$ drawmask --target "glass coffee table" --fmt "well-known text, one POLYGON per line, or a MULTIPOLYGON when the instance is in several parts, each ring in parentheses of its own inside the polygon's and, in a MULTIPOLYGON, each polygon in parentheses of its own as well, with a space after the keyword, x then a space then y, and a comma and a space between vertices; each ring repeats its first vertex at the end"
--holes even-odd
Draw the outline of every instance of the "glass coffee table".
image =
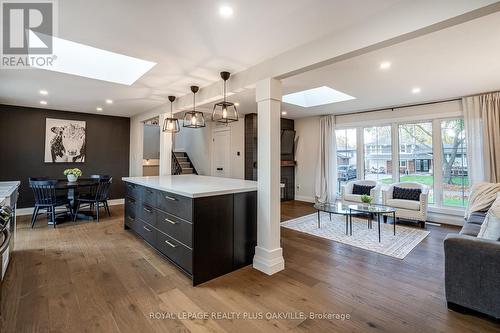
POLYGON ((372 229, 372 217, 375 216, 377 217, 378 231, 378 235, 379 243, 381 240, 381 232, 380 223, 381 217, 391 214, 393 215, 394 236, 396 232, 396 209, 392 207, 382 205, 370 204, 352 204, 347 207, 349 211, 348 215, 350 220, 351 227, 352 229, 352 215, 355 214, 360 213, 368 216, 368 228, 372 229))
POLYGON ((346 235, 348 235, 348 227, 350 224, 350 235, 352 235, 352 220, 350 217, 351 212, 348 206, 338 202, 335 203, 316 203, 313 207, 317 210, 318 218, 318 228, 322 227, 321 226, 320 221, 320 213, 323 212, 329 213, 331 221, 331 214, 344 215, 345 217, 346 231, 346 235))

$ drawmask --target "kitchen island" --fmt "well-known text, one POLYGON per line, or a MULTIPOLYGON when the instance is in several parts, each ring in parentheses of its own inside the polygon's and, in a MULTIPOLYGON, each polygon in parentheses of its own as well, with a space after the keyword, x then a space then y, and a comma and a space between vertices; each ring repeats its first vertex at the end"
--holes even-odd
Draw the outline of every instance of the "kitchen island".
POLYGON ((125 214, 124 228, 131 230, 190 277, 194 286, 252 263, 257 239, 257 182, 244 180, 194 175, 171 175, 173 176, 129 177, 122 178, 126 185, 125 214))

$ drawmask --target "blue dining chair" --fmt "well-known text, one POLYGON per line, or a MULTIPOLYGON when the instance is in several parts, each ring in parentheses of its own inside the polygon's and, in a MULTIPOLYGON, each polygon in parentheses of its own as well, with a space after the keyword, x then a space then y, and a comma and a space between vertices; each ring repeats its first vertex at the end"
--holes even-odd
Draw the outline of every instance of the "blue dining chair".
MULTIPOLYGON (((31 228, 33 228, 39 214, 40 214, 40 210, 46 210, 50 222, 52 222, 55 229, 57 223, 56 216, 56 207, 62 206, 66 206, 70 213, 72 213, 71 202, 66 196, 61 195, 57 195, 56 188, 57 180, 50 180, 46 179, 42 180, 38 178, 29 178, 29 185, 33 192, 35 200, 35 206, 31 221, 31 228)), ((66 210, 63 214, 67 214, 66 210)))
POLYGON ((109 189, 112 182, 112 178, 108 176, 101 176, 98 178, 93 178, 99 181, 95 185, 90 188, 90 193, 86 194, 82 194, 78 196, 77 201, 75 213, 72 220, 76 221, 77 216, 80 209, 82 205, 87 205, 91 211, 95 209, 96 221, 99 222, 99 210, 101 206, 105 209, 109 216, 111 216, 107 200, 109 199, 109 189))

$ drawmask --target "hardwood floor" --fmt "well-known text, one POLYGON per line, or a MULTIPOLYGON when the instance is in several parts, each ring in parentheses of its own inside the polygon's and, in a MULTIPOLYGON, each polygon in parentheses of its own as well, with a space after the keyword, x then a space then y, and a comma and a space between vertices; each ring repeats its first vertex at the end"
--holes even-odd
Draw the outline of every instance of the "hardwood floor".
MULTIPOLYGON (((27 218, 20 219, 16 239, 16 250, 3 287, 1 332, 252 332, 433 332, 499 332, 500 326, 489 320, 448 311, 444 297, 442 241, 448 232, 457 232, 456 228, 427 226, 432 233, 403 260, 396 259, 282 228, 282 233, 286 270, 268 277, 250 266, 193 288, 186 276, 130 232, 123 230, 122 206, 113 206, 111 218, 104 217, 99 223, 80 222, 75 224, 65 223, 53 229, 40 219, 34 230, 30 229, 27 218), (299 317, 299 312, 346 314, 349 318, 312 319, 299 317), (252 319, 233 319, 202 318, 206 314, 211 317, 211 311, 220 316, 234 313, 255 317, 252 319), (279 313, 300 318, 266 318, 267 313, 279 313), (184 313, 199 314, 197 318, 167 318, 184 313), (265 319, 258 319, 260 312, 265 319)), ((295 201, 282 204, 282 220, 315 212, 310 204, 295 201)))

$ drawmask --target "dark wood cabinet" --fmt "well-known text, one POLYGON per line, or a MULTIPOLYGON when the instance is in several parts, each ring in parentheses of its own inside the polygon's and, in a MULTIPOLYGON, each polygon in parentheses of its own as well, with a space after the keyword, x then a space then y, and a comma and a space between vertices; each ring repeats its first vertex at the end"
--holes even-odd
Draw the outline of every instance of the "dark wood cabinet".
POLYGON ((257 191, 203 197, 197 198, 191 198, 168 192, 154 189, 127 182, 127 197, 125 201, 125 216, 124 227, 133 231, 190 277, 194 286, 252 263, 257 239, 257 195, 257 191))

